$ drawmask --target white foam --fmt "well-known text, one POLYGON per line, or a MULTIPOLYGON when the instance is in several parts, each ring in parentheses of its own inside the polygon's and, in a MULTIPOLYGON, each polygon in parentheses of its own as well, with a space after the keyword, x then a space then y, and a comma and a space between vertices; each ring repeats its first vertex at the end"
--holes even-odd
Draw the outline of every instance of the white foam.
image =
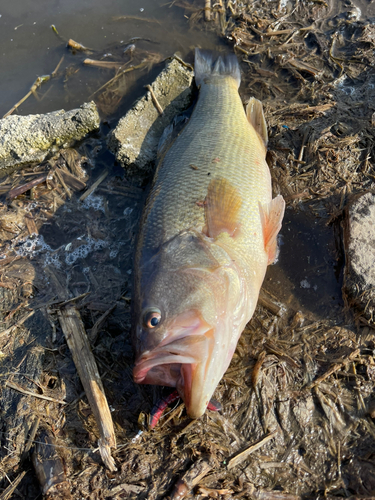
POLYGON ((308 283, 307 279, 305 279, 300 282, 301 289, 302 288, 308 289, 312 287, 311 286, 309 282, 308 283))
MULTIPOLYGON (((65 256, 65 261, 67 265, 73 265, 77 260, 86 258, 91 252, 103 249, 108 247, 110 245, 107 241, 99 239, 95 240, 91 237, 85 238, 86 243, 81 245, 76 248, 71 252, 67 252, 65 256)), ((78 240, 82 240, 82 236, 76 239, 78 240)))
POLYGON ((14 247, 14 250, 17 255, 24 257, 34 258, 40 254, 45 254, 44 259, 44 266, 52 263, 55 267, 60 268, 61 264, 57 251, 52 249, 44 240, 43 235, 32 234, 28 236, 23 240, 19 240, 14 247))
POLYGON ((84 201, 82 205, 83 208, 88 209, 92 208, 96 211, 100 211, 104 213, 105 213, 105 202, 104 197, 91 193, 84 201))

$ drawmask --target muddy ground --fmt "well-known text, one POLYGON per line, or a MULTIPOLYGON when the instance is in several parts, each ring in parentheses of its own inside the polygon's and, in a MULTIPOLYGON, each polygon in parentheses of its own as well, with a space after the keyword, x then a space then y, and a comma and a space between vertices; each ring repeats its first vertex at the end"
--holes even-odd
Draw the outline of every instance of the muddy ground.
MULTIPOLYGON (((104 146, 113 111, 121 103, 121 77, 94 96, 104 116, 101 133, 52 156, 47 160, 4 175, 1 184, 0 336, 1 408, 1 499, 42 498, 35 470, 48 459, 55 461, 59 485, 48 498, 99 499, 142 498, 239 498, 280 500, 299 499, 373 498, 375 494, 375 333, 373 321, 362 311, 350 307, 351 301, 341 290, 346 256, 341 233, 345 210, 354 194, 374 189, 375 29, 371 22, 358 22, 355 7, 348 1, 337 13, 329 2, 317 1, 286 4, 281 2, 217 3, 208 22, 201 1, 178 3, 190 19, 192 38, 196 30, 214 30, 238 57, 244 75, 240 92, 245 103, 252 94, 263 101, 270 136, 268 156, 275 194, 281 193, 287 202, 280 261, 267 272, 260 304, 241 338, 231 364, 214 396, 222 405, 222 412, 208 412, 195 422, 188 419, 182 404, 172 406, 155 430, 147 431, 147 417, 157 399, 169 393, 168 389, 135 385, 132 378, 133 355, 130 334, 132 255, 138 221, 149 179, 128 179, 104 146), (98 430, 78 377, 58 319, 60 303, 73 298, 83 320, 97 362, 114 421, 118 448, 112 453, 118 470, 111 473, 104 467, 97 449, 98 430), (45 174, 47 180, 12 198, 13 189, 45 174), (81 201, 81 196, 106 170, 108 174, 91 194, 81 201), (82 182, 76 184, 63 171, 82 182)), ((154 71, 163 69, 156 46, 148 60, 154 71)), ((145 53, 138 54, 135 48, 133 66, 143 64, 145 53)))

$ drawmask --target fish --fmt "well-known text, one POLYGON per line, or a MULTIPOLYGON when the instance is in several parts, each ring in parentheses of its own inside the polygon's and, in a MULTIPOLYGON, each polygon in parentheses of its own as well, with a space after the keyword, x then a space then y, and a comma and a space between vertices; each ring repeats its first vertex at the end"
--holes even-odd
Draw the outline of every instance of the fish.
POLYGON ((141 219, 134 261, 134 279, 132 325, 136 355, 133 376, 136 383, 175 387, 184 402, 189 417, 198 418, 203 415, 217 386, 231 362, 239 337, 254 313, 267 266, 275 261, 278 253, 277 237, 281 227, 286 202, 281 195, 272 198, 271 174, 266 161, 268 134, 261 102, 251 97, 245 112, 238 90, 241 79, 239 64, 234 54, 215 57, 213 53, 196 49, 194 69, 199 95, 191 117, 168 147, 162 146, 158 158, 156 171, 141 219))

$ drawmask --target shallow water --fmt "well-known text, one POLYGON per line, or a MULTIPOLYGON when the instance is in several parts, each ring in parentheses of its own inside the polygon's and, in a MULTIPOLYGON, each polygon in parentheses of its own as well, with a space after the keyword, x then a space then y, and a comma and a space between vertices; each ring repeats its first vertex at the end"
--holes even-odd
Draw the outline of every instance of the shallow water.
MULTIPOLYGON (((65 46, 69 38, 102 55, 106 54, 105 60, 113 60, 110 55, 119 56, 130 42, 145 50, 156 50, 166 58, 178 51, 182 57, 190 56, 194 47, 214 48, 223 45, 223 40, 213 31, 190 28, 184 9, 162 0, 129 1, 111 0, 104 2, 97 0, 73 1, 24 0, 15 2, 1 2, 0 7, 0 117, 27 94, 37 77, 51 74, 64 55, 61 71, 70 65, 74 72, 78 70, 70 85, 69 78, 64 82, 62 78, 56 78, 38 90, 39 100, 31 96, 19 109, 19 114, 42 113, 62 108, 73 108, 88 100, 94 91, 110 78, 113 70, 84 67, 81 60, 86 56, 79 52, 72 54, 65 46), (58 35, 51 29, 52 24, 57 28, 58 35), (120 17, 129 16, 126 21, 120 17)), ((336 0, 329 3, 332 18, 352 12, 357 20, 365 21, 375 15, 375 3, 361 0, 345 3, 336 0)), ((123 109, 130 105, 138 94, 134 88, 125 97, 123 109)))
MULTIPOLYGON (((41 113, 63 108, 72 108, 87 100, 94 90, 110 78, 114 71, 83 67, 82 62, 82 53, 71 54, 66 48, 67 39, 72 39, 95 51, 108 55, 107 60, 111 60, 110 53, 121 54, 126 46, 131 42, 151 52, 155 48, 166 58, 178 50, 184 58, 194 46, 199 45, 210 48, 219 43, 219 38, 212 32, 189 31, 189 25, 184 16, 184 8, 172 7, 162 1, 130 1, 112 0, 104 2, 96 0, 92 1, 53 1, 39 0, 35 2, 2 2, 0 9, 0 65, 1 69, 0 84, 0 117, 4 114, 27 93, 38 76, 51 74, 64 54, 65 57, 62 68, 72 65, 79 73, 70 86, 70 81, 65 86, 60 77, 41 88, 39 101, 32 97, 19 108, 20 114, 41 113), (52 30, 51 25, 55 25, 60 37, 52 30), (117 19, 121 16, 134 16, 129 19, 117 19), (134 38, 147 40, 131 40, 134 38), (44 96, 48 88, 48 94, 44 96)), ((129 105, 135 97, 128 95, 129 105)))

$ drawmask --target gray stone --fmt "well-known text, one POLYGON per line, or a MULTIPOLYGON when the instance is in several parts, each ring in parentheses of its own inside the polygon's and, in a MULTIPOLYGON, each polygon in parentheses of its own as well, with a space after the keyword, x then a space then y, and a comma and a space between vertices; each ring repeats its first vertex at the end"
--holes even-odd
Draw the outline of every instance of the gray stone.
POLYGON ((61 110, 42 115, 34 115, 22 116, 12 115, 0 120, 0 169, 21 165, 26 163, 43 161, 51 148, 62 146, 73 141, 82 139, 86 134, 99 128, 100 119, 97 108, 94 102, 83 104, 80 108, 65 112, 61 110))
POLYGON ((346 263, 344 277, 344 297, 349 305, 357 308, 370 324, 375 324, 375 206, 375 193, 368 192, 355 198, 349 206, 346 212, 346 216, 344 224, 344 243, 346 263))
POLYGON ((163 114, 161 117, 154 104, 149 90, 146 95, 136 102, 132 109, 120 120, 117 126, 109 137, 108 142, 109 149, 115 154, 117 160, 129 174, 146 175, 151 174, 156 156, 159 140, 164 130, 171 122, 175 116, 188 108, 192 101, 192 87, 193 71, 182 64, 177 59, 173 59, 161 73, 153 83, 151 87, 157 99, 163 110, 163 114))

